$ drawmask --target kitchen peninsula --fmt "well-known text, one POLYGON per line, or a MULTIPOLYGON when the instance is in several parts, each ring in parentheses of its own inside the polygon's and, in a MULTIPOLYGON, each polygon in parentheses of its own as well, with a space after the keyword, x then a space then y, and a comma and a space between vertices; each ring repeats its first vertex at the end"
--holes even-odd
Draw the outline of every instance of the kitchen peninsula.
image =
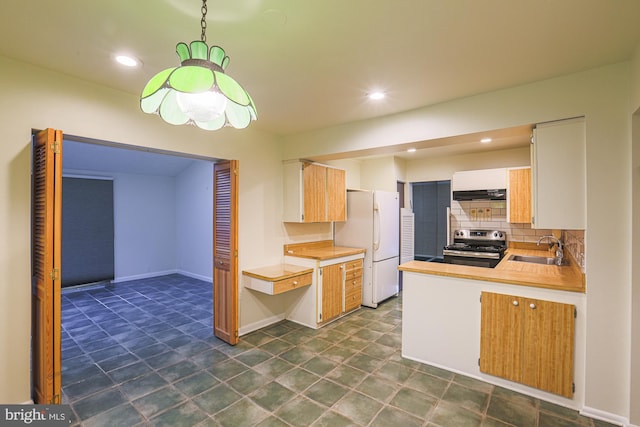
POLYGON ((495 268, 487 268, 415 261, 404 263, 399 268, 403 276, 403 306, 402 355, 406 358, 456 372, 577 410, 584 405, 584 380, 586 345, 586 302, 584 274, 572 258, 563 266, 536 264, 510 260, 511 255, 532 256, 549 256, 548 252, 525 247, 508 249, 504 257, 495 268))

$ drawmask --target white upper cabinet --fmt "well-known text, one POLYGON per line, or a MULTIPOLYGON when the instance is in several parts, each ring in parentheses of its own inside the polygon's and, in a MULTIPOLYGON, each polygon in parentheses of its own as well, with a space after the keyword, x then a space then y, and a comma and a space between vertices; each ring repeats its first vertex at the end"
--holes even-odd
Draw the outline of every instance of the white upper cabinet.
POLYGON ((491 169, 477 170, 454 172, 452 179, 452 191, 467 191, 480 190, 501 189, 505 189, 507 184, 507 170, 504 168, 499 168, 497 169, 491 169))
POLYGON ((545 123, 536 125, 531 147, 531 156, 532 174, 531 178, 532 192, 532 227, 542 229, 586 229, 586 223, 585 215, 586 209, 586 177, 585 170, 586 156, 585 121, 583 117, 545 123))

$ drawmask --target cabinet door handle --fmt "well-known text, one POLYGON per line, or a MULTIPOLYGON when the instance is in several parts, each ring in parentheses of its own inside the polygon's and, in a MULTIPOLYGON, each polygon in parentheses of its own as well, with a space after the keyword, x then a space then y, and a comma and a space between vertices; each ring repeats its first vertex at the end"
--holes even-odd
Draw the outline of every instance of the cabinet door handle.
POLYGON ((536 309, 536 305, 533 303, 532 303, 529 305, 531 309, 536 309))
POLYGON ((515 300, 511 303, 515 306, 518 306, 519 304, 520 303, 516 300, 515 300))
POLYGON ((299 283, 297 281, 293 281, 293 286, 295 286, 299 283))

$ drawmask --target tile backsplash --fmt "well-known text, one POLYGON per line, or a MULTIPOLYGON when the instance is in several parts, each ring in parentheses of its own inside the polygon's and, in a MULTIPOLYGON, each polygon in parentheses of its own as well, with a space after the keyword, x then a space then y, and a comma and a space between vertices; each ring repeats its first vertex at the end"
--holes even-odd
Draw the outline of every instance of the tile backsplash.
MULTIPOLYGON (((507 223, 506 212, 506 201, 451 201, 451 232, 457 229, 471 229, 475 228, 500 230, 506 232, 508 242, 516 242, 537 243, 541 236, 553 234, 551 229, 532 229, 530 223, 507 223)), ((581 266, 583 271, 586 263, 584 239, 584 230, 563 230, 561 239, 565 245, 565 250, 570 252, 573 257, 581 266)))
POLYGON ((562 240, 565 246, 565 250, 571 253, 573 257, 576 261, 581 267, 584 273, 586 266, 586 255, 584 238, 585 232, 584 230, 563 230, 562 236, 562 240))
POLYGON ((527 242, 536 243, 540 237, 551 234, 551 230, 543 229, 532 229, 530 224, 519 224, 507 222, 506 213, 506 201, 451 201, 451 230, 472 228, 489 229, 496 229, 506 232, 508 241, 519 242, 527 242))

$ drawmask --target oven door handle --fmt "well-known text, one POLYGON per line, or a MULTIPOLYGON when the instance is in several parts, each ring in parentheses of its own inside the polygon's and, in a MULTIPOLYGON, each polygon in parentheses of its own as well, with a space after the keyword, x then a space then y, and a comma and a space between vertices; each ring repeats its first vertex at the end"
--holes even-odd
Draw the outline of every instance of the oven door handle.
POLYGON ((474 258, 497 259, 501 258, 499 253, 481 252, 464 251, 456 250, 451 250, 445 249, 443 251, 443 255, 456 256, 474 258))

